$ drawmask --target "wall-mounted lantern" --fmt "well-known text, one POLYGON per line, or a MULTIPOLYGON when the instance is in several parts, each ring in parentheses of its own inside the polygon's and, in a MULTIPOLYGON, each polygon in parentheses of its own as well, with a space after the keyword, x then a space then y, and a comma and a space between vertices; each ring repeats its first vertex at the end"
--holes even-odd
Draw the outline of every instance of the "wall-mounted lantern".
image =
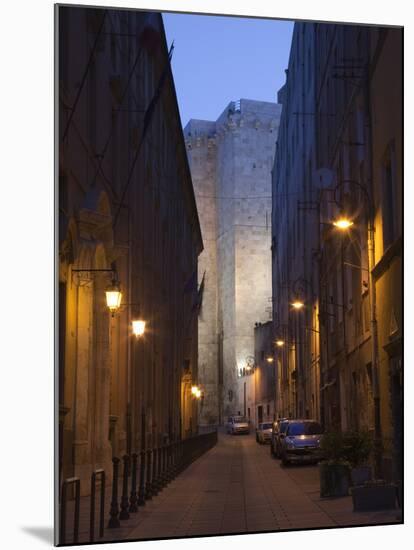
POLYGON ((112 284, 105 290, 106 296, 106 300, 107 306, 111 312, 111 316, 114 317, 115 312, 119 309, 121 305, 122 295, 120 284, 116 279, 112 279, 112 284))
POLYGON ((145 331, 146 323, 147 322, 141 319, 137 319, 132 321, 132 331, 134 335, 138 338, 144 335, 145 331))

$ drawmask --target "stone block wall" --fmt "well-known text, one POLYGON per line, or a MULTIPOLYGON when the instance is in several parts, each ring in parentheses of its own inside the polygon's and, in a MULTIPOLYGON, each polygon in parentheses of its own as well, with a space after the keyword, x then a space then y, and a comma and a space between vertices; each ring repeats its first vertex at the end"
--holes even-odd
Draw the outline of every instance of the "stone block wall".
POLYGON ((249 357, 254 356, 254 322, 265 322, 270 319, 271 294, 271 173, 282 105, 243 99, 227 106, 216 122, 191 120, 184 130, 205 248, 199 260, 199 280, 206 271, 202 312, 199 321, 199 381, 206 391, 199 423, 222 422, 225 417, 242 410, 244 397, 240 393, 239 375, 249 357), (222 334, 222 356, 219 358, 219 334, 222 334))

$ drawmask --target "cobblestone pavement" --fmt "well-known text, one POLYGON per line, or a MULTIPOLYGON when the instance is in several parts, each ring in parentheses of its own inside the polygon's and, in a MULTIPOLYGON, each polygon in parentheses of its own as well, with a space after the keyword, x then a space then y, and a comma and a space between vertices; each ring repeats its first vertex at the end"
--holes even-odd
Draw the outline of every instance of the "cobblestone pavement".
POLYGON ((105 531, 104 540, 147 539, 219 534, 242 533, 342 526, 401 523, 401 510, 367 513, 353 513, 351 497, 322 500, 319 496, 319 481, 318 466, 304 465, 281 467, 279 461, 271 458, 268 446, 257 445, 253 436, 234 436, 219 434, 219 443, 199 459, 173 481, 156 497, 149 502, 128 520, 122 522, 122 528, 105 531))

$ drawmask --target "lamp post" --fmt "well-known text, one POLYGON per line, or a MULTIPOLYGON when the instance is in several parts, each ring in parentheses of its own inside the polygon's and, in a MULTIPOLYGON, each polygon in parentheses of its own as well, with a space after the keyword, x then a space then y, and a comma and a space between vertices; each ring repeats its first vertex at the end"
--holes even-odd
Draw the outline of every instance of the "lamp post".
MULTIPOLYGON (((337 192, 344 184, 351 184, 356 186, 362 191, 366 201, 367 221, 367 229, 368 267, 369 283, 368 287, 370 306, 371 348, 372 378, 372 382, 374 406, 374 439, 375 469, 377 477, 381 476, 382 467, 381 444, 382 435, 381 430, 380 407, 379 382, 379 355, 378 334, 376 308, 376 288, 373 273, 373 269, 375 265, 375 229, 374 220, 375 214, 373 201, 366 187, 357 181, 353 180, 342 180, 336 187, 334 193, 335 202, 340 206, 336 198, 337 192)), ((341 218, 333 222, 334 226, 343 231, 347 231, 354 223, 350 217, 342 216, 341 218)))

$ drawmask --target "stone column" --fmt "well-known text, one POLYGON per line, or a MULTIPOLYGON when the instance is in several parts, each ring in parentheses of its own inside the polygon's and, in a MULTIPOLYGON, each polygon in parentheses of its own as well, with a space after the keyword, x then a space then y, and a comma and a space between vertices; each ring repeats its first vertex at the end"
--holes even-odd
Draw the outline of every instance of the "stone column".
POLYGON ((91 447, 89 439, 90 434, 88 425, 89 411, 89 369, 91 358, 92 314, 92 301, 93 293, 92 282, 88 274, 81 273, 77 274, 77 296, 76 359, 73 406, 74 438, 73 444, 74 470, 74 475, 81 478, 81 493, 85 495, 88 491, 88 483, 91 467, 91 447))
POLYGON ((109 406, 110 402, 110 382, 111 358, 109 341, 110 329, 110 321, 111 317, 106 305, 105 292, 107 285, 107 275, 98 273, 95 278, 94 299, 94 325, 93 368, 95 376, 95 399, 94 432, 95 462, 109 472, 111 467, 112 449, 108 439, 110 410, 109 406))

